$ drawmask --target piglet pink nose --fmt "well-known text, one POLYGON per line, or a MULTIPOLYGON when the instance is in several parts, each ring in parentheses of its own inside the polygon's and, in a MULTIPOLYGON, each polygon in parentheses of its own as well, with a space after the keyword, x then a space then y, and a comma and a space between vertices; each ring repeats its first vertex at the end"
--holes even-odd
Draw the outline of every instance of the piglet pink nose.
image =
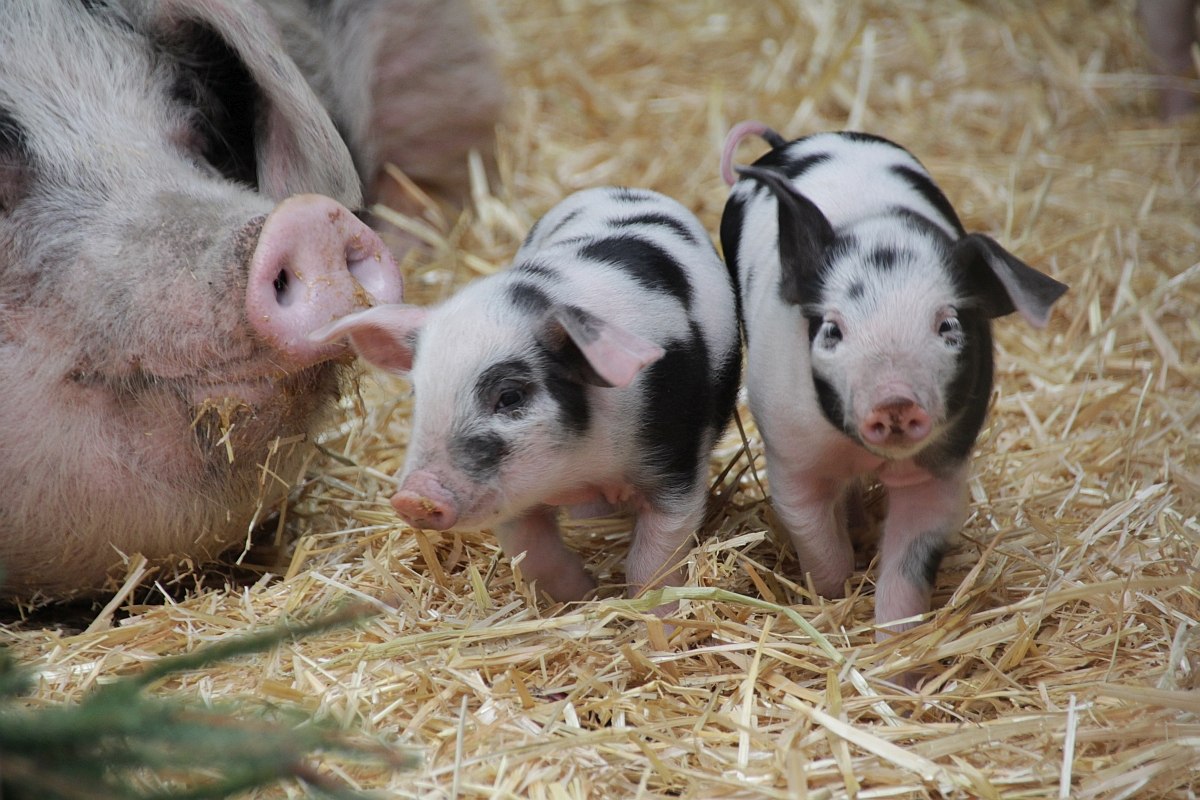
POLYGON ((451 493, 445 489, 437 479, 427 473, 414 473, 406 479, 390 501, 397 513, 409 524, 417 528, 433 530, 447 530, 453 527, 458 517, 457 505, 451 493))
POLYGON ((860 426, 860 434, 865 442, 879 446, 913 445, 921 442, 929 435, 931 428, 931 421, 927 412, 911 399, 902 397, 891 397, 876 405, 860 426))
POLYGON ((308 334, 336 318, 371 305, 397 303, 403 299, 402 279, 392 256, 380 238, 345 207, 328 197, 311 194, 292 196, 280 203, 264 222, 249 268, 245 305, 248 321, 258 334, 280 352, 289 366, 306 366, 328 358, 343 345, 316 344, 308 339, 308 334))

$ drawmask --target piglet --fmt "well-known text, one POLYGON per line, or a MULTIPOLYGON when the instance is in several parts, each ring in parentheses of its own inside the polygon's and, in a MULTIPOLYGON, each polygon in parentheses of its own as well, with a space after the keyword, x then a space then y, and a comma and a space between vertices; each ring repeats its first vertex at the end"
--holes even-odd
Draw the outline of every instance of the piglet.
POLYGON ((650 191, 598 187, 564 199, 536 224, 508 269, 476 281, 433 309, 391 304, 352 314, 313 334, 325 343, 347 336, 367 362, 409 376, 416 396, 411 442, 391 505, 411 526, 436 530, 493 527, 506 555, 526 554, 521 566, 525 576, 557 601, 580 600, 596 586, 579 556, 562 543, 555 510, 560 506, 623 505, 637 514, 625 572, 631 597, 646 587, 681 584, 683 547, 703 518, 707 494, 708 455, 730 418, 739 379, 741 355, 732 282, 702 225, 679 203, 650 191))
POLYGON ((915 624, 913 617, 928 611, 932 586, 949 539, 966 518, 968 459, 986 415, 994 375, 990 319, 1017 311, 1037 328, 1046 325, 1053 304, 1068 287, 1024 264, 985 234, 967 234, 950 204, 915 157, 891 141, 861 133, 823 133, 788 142, 759 122, 734 127, 723 148, 722 173, 732 178, 732 154, 745 135, 760 134, 773 148, 751 167, 740 167, 721 221, 721 240, 730 270, 736 277, 747 345, 748 402, 764 442, 774 507, 817 591, 826 597, 841 597, 854 563, 846 520, 855 511, 861 481, 872 474, 887 488, 888 509, 882 532, 876 600, 879 639, 915 624))

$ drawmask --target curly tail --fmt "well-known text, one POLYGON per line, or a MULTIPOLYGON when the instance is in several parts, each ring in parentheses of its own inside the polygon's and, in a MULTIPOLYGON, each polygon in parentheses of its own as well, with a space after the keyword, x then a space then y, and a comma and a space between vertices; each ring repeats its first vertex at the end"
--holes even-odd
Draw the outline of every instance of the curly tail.
POLYGON ((733 167, 733 156, 742 139, 750 135, 756 135, 762 138, 773 148, 785 147, 788 143, 780 134, 759 121, 749 120, 739 123, 732 128, 726 138, 723 146, 720 169, 722 177, 728 186, 732 186, 737 180, 733 167))

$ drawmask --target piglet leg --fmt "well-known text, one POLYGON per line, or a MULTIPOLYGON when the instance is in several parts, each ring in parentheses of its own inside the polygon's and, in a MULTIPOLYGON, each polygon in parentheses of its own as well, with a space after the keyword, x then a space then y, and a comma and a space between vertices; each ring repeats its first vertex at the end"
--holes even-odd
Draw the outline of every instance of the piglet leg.
POLYGON ((879 641, 913 626, 915 622, 888 624, 927 612, 938 568, 952 536, 961 526, 965 518, 967 499, 966 464, 947 477, 905 486, 889 487, 888 512, 881 539, 879 573, 876 594, 876 620, 882 626, 876 635, 879 641))
POLYGON ((494 531, 504 553, 512 559, 525 552, 520 568, 526 580, 536 583, 537 587, 558 602, 580 601, 597 586, 591 575, 586 571, 579 555, 568 548, 562 540, 554 507, 539 506, 521 516, 498 525, 494 531))
POLYGON ((854 561, 853 548, 846 529, 843 488, 839 483, 813 475, 807 471, 789 470, 786 462, 772 461, 768 452, 768 468, 775 512, 787 531, 795 548, 802 571, 810 576, 814 588, 822 597, 839 598, 844 595, 846 581, 853 571, 854 561))
MULTIPOLYGON (((703 520, 707 492, 703 480, 697 482, 682 501, 648 503, 638 512, 633 539, 626 563, 627 595, 634 598, 646 589, 682 585, 686 577, 682 563, 688 549, 689 539, 703 520)), ((668 616, 677 610, 679 603, 669 603, 653 608, 653 613, 660 617, 668 616)))

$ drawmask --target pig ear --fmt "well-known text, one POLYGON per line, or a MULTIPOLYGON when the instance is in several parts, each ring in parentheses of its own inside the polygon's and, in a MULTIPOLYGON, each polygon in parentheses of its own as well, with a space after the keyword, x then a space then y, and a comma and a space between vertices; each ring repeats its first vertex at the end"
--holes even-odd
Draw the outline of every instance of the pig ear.
POLYGON ((661 347, 614 324, 606 321, 576 306, 561 304, 550 309, 538 338, 570 371, 570 377, 578 382, 605 387, 627 387, 642 369, 661 358, 666 353, 661 347))
POLYGON ((277 200, 303 193, 322 193, 353 209, 362 206, 362 183, 350 154, 329 115, 294 62, 288 57, 279 30, 265 10, 256 4, 222 0, 166 0, 154 6, 158 30, 173 52, 179 50, 181 61, 204 60, 211 36, 216 38, 243 67, 253 85, 236 87, 238 92, 252 92, 253 106, 240 112, 257 114, 254 146, 260 192, 277 200))
POLYGON ((382 305, 345 316, 311 333, 308 337, 314 342, 329 343, 348 336, 357 354, 373 365, 393 372, 407 372, 412 369, 417 337, 428 315, 427 309, 406 305, 382 305))
POLYGON ((750 166, 736 168, 740 174, 757 180, 773 193, 777 202, 781 277, 780 294, 786 302, 797 304, 812 300, 813 293, 810 287, 816 282, 823 254, 836 237, 828 220, 816 205, 799 193, 785 176, 774 170, 750 166))
POLYGON ((952 257, 956 266, 967 278, 971 293, 982 300, 982 309, 991 317, 998 317, 1017 311, 1031 324, 1039 328, 1044 327, 1048 322, 1052 306, 1068 289, 1066 285, 1025 264, 988 236, 976 233, 965 236, 955 243, 952 257))

